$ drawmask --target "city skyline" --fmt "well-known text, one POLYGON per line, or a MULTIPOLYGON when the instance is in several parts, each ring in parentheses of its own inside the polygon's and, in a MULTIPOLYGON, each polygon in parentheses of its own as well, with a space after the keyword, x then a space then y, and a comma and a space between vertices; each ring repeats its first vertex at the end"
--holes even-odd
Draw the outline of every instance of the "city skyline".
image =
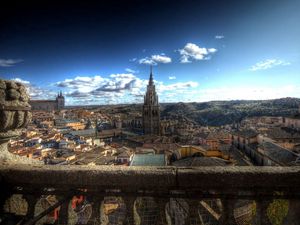
POLYGON ((300 34, 299 16, 300 3, 296 1, 227 1, 222 3, 215 1, 178 1, 172 3, 162 1, 122 1, 117 4, 107 2, 96 4, 75 2, 71 5, 64 3, 20 3, 16 6, 9 5, 1 9, 0 61, 0 78, 19 80, 27 85, 32 99, 53 99, 59 90, 66 96, 66 105, 82 105, 136 103, 142 103, 150 71, 150 65, 154 65, 153 72, 156 88, 161 102, 197 102, 214 100, 261 99, 272 99, 284 97, 300 97, 299 58, 300 45, 298 38, 300 34))

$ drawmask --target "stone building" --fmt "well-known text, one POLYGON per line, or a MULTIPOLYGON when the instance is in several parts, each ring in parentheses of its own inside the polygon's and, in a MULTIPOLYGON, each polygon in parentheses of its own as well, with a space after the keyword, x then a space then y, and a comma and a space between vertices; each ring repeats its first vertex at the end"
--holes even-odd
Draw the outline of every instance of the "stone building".
POLYGON ((57 96, 55 100, 32 100, 28 103, 31 105, 31 109, 34 110, 43 110, 48 111, 59 110, 64 109, 65 103, 65 99, 61 91, 57 96))
POLYGON ((297 154, 279 145, 272 139, 268 137, 262 135, 253 130, 249 129, 250 130, 239 130, 232 134, 232 144, 249 157, 255 165, 262 166, 286 166, 299 165, 300 160, 297 154))
POLYGON ((153 83, 152 66, 151 69, 149 81, 149 82, 146 93, 144 97, 143 114, 143 128, 144 134, 156 135, 160 135, 160 108, 157 94, 156 93, 154 82, 153 83))
POLYGON ((283 122, 285 127, 287 127, 295 129, 300 129, 300 106, 299 104, 299 108, 297 113, 296 114, 289 117, 287 117, 283 118, 283 122))

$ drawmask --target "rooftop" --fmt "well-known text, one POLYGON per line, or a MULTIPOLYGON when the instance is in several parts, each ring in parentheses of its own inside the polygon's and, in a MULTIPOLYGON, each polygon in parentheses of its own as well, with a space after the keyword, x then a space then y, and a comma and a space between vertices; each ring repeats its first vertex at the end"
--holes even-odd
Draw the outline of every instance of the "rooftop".
POLYGON ((165 166, 166 164, 165 155, 163 154, 135 154, 133 157, 132 161, 130 164, 130 166, 165 166))
POLYGON ((234 135, 238 135, 245 138, 249 138, 257 136, 258 134, 255 130, 251 129, 245 129, 243 130, 239 130, 233 133, 234 135))
POLYGON ((258 145, 259 148, 263 149, 263 153, 271 159, 281 164, 282 165, 288 165, 296 161, 299 157, 298 155, 278 145, 271 142, 263 142, 263 143, 258 145))

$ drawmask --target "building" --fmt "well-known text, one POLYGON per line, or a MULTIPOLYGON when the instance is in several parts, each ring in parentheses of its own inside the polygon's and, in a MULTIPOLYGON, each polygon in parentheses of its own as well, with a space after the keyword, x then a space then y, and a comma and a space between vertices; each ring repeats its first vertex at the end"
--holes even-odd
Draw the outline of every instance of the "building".
POLYGON ((32 100, 28 103, 31 105, 31 109, 34 110, 43 110, 48 111, 59 110, 64 109, 65 103, 65 99, 61 91, 57 96, 55 100, 32 100))
POLYGON ((151 69, 149 81, 149 83, 147 87, 146 95, 144 96, 143 115, 143 128, 144 134, 156 135, 160 135, 160 109, 158 99, 158 97, 156 93, 154 82, 153 83, 152 66, 151 69))
POLYGON ((289 117, 285 117, 283 120, 284 122, 284 126, 287 127, 295 129, 300 129, 300 105, 298 111, 295 115, 289 117))
POLYGON ((125 152, 122 152, 115 157, 115 160, 116 164, 129 164, 131 161, 133 157, 133 156, 132 152, 128 151, 123 151, 125 152))
POLYGON ((257 149, 258 155, 261 157, 257 157, 259 160, 259 165, 268 166, 286 166, 299 165, 299 156, 295 153, 278 145, 275 143, 264 141, 258 145, 257 149))
POLYGON ((208 145, 212 148, 211 149, 217 150, 221 144, 221 143, 226 144, 231 144, 231 135, 228 133, 222 130, 218 130, 216 131, 212 131, 208 133, 201 133, 199 139, 199 143, 203 145, 208 145))
POLYGON ((285 117, 284 120, 284 124, 287 128, 288 127, 295 129, 299 129, 300 127, 300 114, 297 114, 289 117, 285 117))
POLYGON ((284 166, 299 165, 300 160, 297 154, 283 147, 278 144, 272 139, 266 136, 260 134, 253 130, 240 130, 235 132, 232 136, 232 142, 234 146, 238 148, 241 152, 245 153, 252 161, 255 165, 264 166, 284 166))

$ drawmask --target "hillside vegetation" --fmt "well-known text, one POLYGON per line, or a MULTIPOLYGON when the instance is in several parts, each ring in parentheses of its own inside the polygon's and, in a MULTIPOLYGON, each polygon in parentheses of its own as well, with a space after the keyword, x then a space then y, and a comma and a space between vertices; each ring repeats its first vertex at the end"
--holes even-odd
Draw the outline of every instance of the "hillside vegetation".
POLYGON ((288 116, 292 115, 296 113, 299 107, 300 103, 300 99, 296 98, 281 98, 283 99, 265 100, 254 100, 220 101, 216 101, 200 103, 192 102, 194 103, 171 103, 161 104, 161 117, 173 119, 178 118, 184 118, 197 124, 202 125, 218 126, 238 122, 247 117, 262 116, 288 116))

